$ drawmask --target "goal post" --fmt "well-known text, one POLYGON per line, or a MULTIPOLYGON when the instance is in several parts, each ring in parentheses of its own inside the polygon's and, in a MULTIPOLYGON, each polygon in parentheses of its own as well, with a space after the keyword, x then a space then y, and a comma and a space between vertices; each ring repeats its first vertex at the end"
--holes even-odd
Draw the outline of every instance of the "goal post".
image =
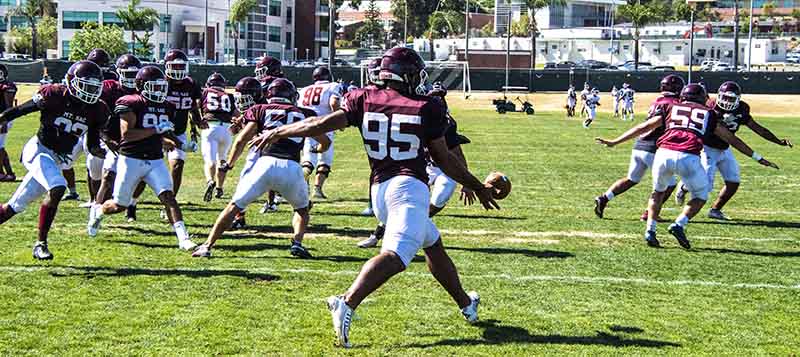
MULTIPOLYGON (((465 99, 468 99, 471 94, 471 84, 469 66, 468 62, 462 61, 426 61, 426 71, 428 75, 428 83, 441 82, 446 88, 453 89, 460 89, 463 93, 465 99)), ((360 83, 362 88, 367 83, 368 77, 368 62, 374 58, 369 58, 362 61, 360 67, 360 83)))

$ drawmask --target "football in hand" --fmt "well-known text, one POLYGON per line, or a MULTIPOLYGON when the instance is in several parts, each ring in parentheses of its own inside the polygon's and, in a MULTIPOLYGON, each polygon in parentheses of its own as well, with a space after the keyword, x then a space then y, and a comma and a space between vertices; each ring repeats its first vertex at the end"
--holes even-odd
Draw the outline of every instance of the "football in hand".
POLYGON ((490 184, 494 189, 493 198, 497 200, 501 200, 505 198, 510 194, 512 185, 510 180, 505 174, 496 171, 489 174, 485 179, 484 183, 490 184))

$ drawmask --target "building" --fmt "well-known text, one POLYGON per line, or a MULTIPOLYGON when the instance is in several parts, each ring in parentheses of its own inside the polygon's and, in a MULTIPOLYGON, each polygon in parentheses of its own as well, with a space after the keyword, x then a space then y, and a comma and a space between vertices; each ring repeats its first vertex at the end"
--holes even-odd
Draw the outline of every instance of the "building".
MULTIPOLYGON (((305 23, 296 23, 295 0, 258 0, 258 6, 249 16, 246 26, 246 30, 241 34, 245 43, 244 49, 244 53, 240 53, 240 57, 255 58, 267 55, 284 60, 294 60, 296 56, 295 51, 295 40, 294 36, 295 26, 305 26, 305 23)), ((310 0, 301 0, 297 2, 307 2, 310 0)))
MULTIPOLYGON (((762 8, 767 3, 772 2, 775 6, 774 13, 778 16, 786 16, 790 15, 793 9, 800 8, 800 0, 753 0, 754 15, 759 16, 764 16, 762 8)), ((714 10, 720 13, 720 14, 724 19, 728 19, 732 18, 734 14, 733 10, 734 6, 734 0, 720 0, 714 2, 714 10)), ((750 1, 739 1, 739 8, 749 11, 750 5, 750 1)))
MULTIPOLYGON (((614 10, 617 6, 625 4, 626 0, 567 0, 565 6, 551 6, 538 10, 535 17, 539 29, 607 26, 611 24, 614 10)), ((522 14, 527 14, 528 10, 525 4, 525 0, 495 0, 494 31, 498 34, 505 34, 508 28, 508 17, 510 12, 512 21, 517 21, 522 14)))

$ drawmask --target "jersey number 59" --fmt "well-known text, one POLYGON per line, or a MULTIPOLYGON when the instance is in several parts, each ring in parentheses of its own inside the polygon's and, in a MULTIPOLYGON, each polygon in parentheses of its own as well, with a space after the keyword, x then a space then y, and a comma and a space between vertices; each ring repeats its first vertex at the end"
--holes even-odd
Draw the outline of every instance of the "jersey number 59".
POLYGON ((365 147, 369 157, 376 160, 383 160, 388 156, 395 161, 400 161, 413 159, 417 157, 420 145, 420 140, 418 136, 410 133, 403 133, 401 130, 401 124, 412 125, 421 125, 421 116, 398 114, 393 114, 391 119, 382 113, 375 113, 369 112, 364 115, 362 123, 362 135, 365 141, 365 147), (404 144, 408 145, 408 150, 402 150, 400 144, 404 144), (375 142, 378 150, 374 150, 370 142, 375 142), (371 130, 370 126, 374 122, 377 130, 371 130), (390 138, 394 145, 390 145, 390 138))
POLYGON ((708 110, 700 108, 694 108, 682 106, 673 106, 670 115, 670 120, 667 126, 667 129, 678 128, 684 128, 694 130, 701 134, 705 133, 708 114, 708 110))

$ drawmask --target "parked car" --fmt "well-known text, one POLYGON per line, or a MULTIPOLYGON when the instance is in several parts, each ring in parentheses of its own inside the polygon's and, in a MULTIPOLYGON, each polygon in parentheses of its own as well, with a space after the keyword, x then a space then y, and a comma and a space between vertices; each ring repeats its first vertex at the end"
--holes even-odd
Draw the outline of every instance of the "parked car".
MULTIPOLYGON (((631 61, 628 61, 621 66, 617 67, 623 71, 635 71, 636 67, 635 62, 631 61)), ((641 71, 648 71, 652 70, 653 65, 649 62, 642 62, 640 61, 638 66, 638 70, 641 71)))
POLYGON ((674 71, 677 69, 673 66, 661 65, 663 66, 656 66, 652 67, 652 70, 655 71, 674 71))
POLYGON ((718 62, 720 63, 715 64, 712 69, 713 72, 730 71, 734 68, 730 65, 730 64, 722 62, 718 62))
POLYGON ((786 62, 788 63, 792 63, 796 64, 800 63, 800 52, 791 52, 786 54, 786 62))
POLYGON ((721 63, 717 60, 709 59, 705 60, 701 62, 699 70, 702 71, 711 71, 716 64, 721 63))

